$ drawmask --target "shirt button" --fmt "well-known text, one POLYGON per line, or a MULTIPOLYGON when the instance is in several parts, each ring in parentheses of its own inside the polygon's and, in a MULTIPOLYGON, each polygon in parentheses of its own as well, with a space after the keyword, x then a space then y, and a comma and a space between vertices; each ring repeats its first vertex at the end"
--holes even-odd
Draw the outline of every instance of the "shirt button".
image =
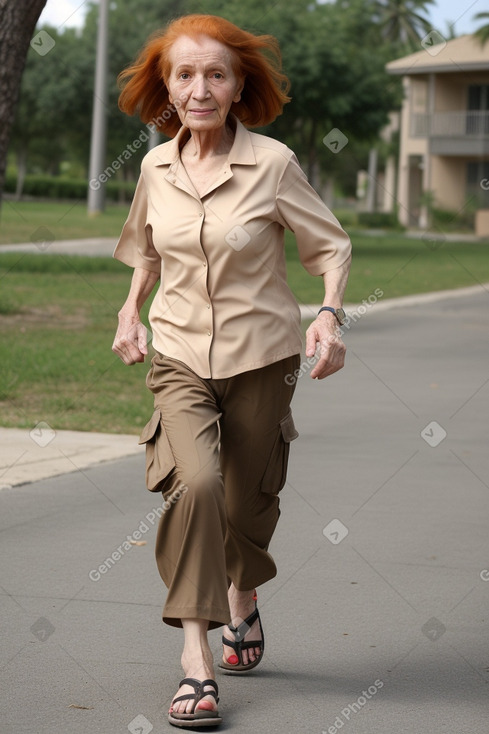
POLYGON ((204 262, 202 263, 203 267, 206 267, 207 264, 208 263, 204 262))
POLYGON ((207 309, 210 309, 210 304, 206 304, 207 309))
POLYGON ((201 217, 203 216, 203 213, 201 212, 200 211, 198 216, 201 217))
POLYGON ((208 329, 207 333, 210 337, 211 334, 211 331, 209 330, 208 329))

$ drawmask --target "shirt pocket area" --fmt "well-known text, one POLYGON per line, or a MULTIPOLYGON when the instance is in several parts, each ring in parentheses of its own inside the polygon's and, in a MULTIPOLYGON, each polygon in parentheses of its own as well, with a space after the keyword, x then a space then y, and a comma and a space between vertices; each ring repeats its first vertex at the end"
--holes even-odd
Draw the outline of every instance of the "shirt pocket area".
POLYGON ((286 478, 290 446, 290 442, 300 436, 295 426, 291 410, 287 414, 279 423, 269 458, 261 484, 261 490, 266 493, 275 495, 278 494, 285 484, 286 478))
POLYGON ((146 448, 146 484, 148 489, 153 492, 164 491, 163 482, 176 466, 175 460, 173 454, 165 429, 161 420, 161 413, 160 409, 155 409, 151 418, 142 431, 139 440, 139 444, 145 444, 146 448))

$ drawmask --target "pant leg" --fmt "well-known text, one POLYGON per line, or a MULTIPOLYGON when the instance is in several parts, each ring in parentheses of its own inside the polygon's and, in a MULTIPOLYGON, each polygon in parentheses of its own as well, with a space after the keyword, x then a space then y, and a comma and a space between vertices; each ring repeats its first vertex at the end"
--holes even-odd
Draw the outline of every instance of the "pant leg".
POLYGON ((274 561, 267 549, 280 515, 278 494, 285 484, 290 443, 297 435, 289 407, 297 381, 290 379, 300 362, 300 355, 293 356, 259 369, 239 374, 216 386, 216 391, 220 392, 221 418, 221 464, 224 480, 227 526, 225 545, 227 574, 239 590, 252 589, 274 577, 277 571, 274 561))
POLYGON ((231 621, 227 595, 228 584, 224 545, 226 530, 226 517, 223 479, 219 461, 219 424, 220 412, 210 385, 179 361, 156 355, 147 378, 147 384, 154 394, 158 426, 147 444, 148 460, 148 487, 163 493, 168 508, 160 518, 156 543, 156 559, 159 572, 168 589, 162 620, 172 626, 182 627, 181 618, 200 618, 209 620, 209 630, 231 621))

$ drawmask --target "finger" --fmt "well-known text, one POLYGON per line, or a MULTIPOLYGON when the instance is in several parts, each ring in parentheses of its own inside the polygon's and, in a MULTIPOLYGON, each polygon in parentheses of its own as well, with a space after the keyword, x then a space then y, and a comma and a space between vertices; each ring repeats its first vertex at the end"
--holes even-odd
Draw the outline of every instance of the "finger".
POLYGON ((142 323, 138 325, 138 341, 137 345, 139 350, 142 355, 146 355, 148 353, 147 346, 147 329, 142 323))
POLYGON ((328 335, 320 340, 320 356, 311 373, 311 378, 313 379, 324 376, 324 373, 328 370, 330 361, 332 360, 332 345, 331 335, 328 335))
POLYGON ((317 333, 315 328, 311 325, 306 332, 306 356, 310 357, 314 356, 316 349, 316 344, 319 339, 319 335, 317 333))
POLYGON ((121 350, 118 346, 114 344, 112 347, 112 351, 119 357, 124 364, 129 365, 134 363, 126 351, 121 350))
POLYGON ((321 364, 316 365, 316 367, 311 373, 311 379, 323 379, 341 369, 341 365, 336 365, 329 362, 321 364))
POLYGON ((330 348, 325 348, 323 342, 322 344, 321 356, 310 375, 312 379, 316 378, 321 379, 332 374, 341 369, 344 365, 345 359, 346 347, 341 343, 331 344, 330 348))
POLYGON ((126 335, 115 339, 112 349, 121 359, 127 366, 138 362, 144 361, 144 355, 141 354, 136 344, 134 344, 126 335))

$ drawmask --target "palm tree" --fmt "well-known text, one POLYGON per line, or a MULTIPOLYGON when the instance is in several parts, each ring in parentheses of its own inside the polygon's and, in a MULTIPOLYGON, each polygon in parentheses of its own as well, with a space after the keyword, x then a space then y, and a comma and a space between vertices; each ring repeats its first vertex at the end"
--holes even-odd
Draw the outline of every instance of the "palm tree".
POLYGON ((377 0, 376 4, 383 35, 388 41, 414 47, 418 45, 424 36, 432 29, 432 25, 426 16, 427 6, 432 4, 434 0, 377 0))
POLYGON ((489 12, 481 12, 474 16, 474 20, 483 20, 487 22, 479 28, 477 30, 474 35, 479 39, 483 46, 489 39, 489 12))

